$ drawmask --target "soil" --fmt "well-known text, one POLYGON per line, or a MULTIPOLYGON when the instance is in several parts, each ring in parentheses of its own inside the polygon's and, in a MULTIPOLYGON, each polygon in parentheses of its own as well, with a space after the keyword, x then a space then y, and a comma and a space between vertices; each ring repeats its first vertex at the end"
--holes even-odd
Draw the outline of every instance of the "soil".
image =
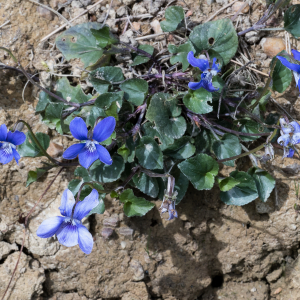
MULTIPOLYGON (((119 203, 108 196, 105 200, 107 211, 102 215, 94 215, 85 221, 94 237, 94 247, 91 255, 85 255, 78 247, 66 248, 52 238, 46 240, 38 238, 35 233, 41 221, 48 217, 56 215, 62 193, 72 178, 73 170, 63 171, 38 207, 30 220, 29 231, 16 275, 5 299, 97 300, 142 300, 151 299, 174 300, 254 299, 259 300, 300 300, 300 217, 293 207, 299 202, 295 189, 300 168, 299 159, 282 159, 282 150, 276 149, 276 159, 265 166, 276 179, 276 187, 266 204, 258 200, 242 207, 228 206, 220 201, 218 187, 208 191, 197 191, 191 186, 178 208, 179 218, 172 221, 165 220, 159 215, 160 200, 152 202, 157 206, 144 217, 126 218, 119 203), (107 228, 112 228, 113 234, 106 238, 107 228)), ((51 85, 53 78, 46 71, 56 72, 68 68, 77 73, 78 61, 64 62, 60 53, 54 46, 55 35, 43 43, 41 39, 64 23, 59 17, 27 0, 9 0, 0 2, 0 44, 11 50, 30 74, 39 74, 45 85, 51 85)), ((25 214, 29 211, 55 175, 54 171, 29 187, 25 186, 28 171, 41 165, 40 159, 23 158, 18 165, 11 163, 0 167, 0 296, 4 292, 15 265, 23 237, 24 226, 17 222, 20 214, 25 214)), ((150 23, 154 20, 162 20, 167 5, 181 5, 189 15, 190 26, 203 22, 230 1, 226 0, 174 1, 155 0, 151 1, 114 0, 107 22, 117 35, 133 29, 133 37, 149 35, 153 33, 150 23), (154 16, 148 19, 135 18, 135 27, 126 26, 126 21, 117 22, 112 19, 126 16, 126 11, 131 15, 150 13, 154 16)), ((14 70, 0 70, 0 123, 12 127, 19 118, 29 122, 33 130, 50 134, 51 140, 65 148, 73 141, 67 136, 59 136, 42 123, 34 111, 39 91, 29 83, 25 89, 26 79, 14 70)), ((262 72, 268 73, 268 66, 271 59, 262 49, 260 42, 263 37, 285 38, 284 32, 276 31, 250 35, 241 39, 237 57, 240 62, 245 63, 245 58, 253 60, 253 67, 262 72)), ((57 10, 69 20, 97 1, 85 0, 77 1, 51 0, 40 2, 57 10)), ((300 99, 294 83, 284 94, 273 93, 273 98, 296 119, 300 120, 300 99)), ((248 28, 261 17, 265 9, 264 1, 256 0, 251 2, 250 12, 241 15, 233 22, 239 31, 248 28)), ((108 1, 103 1, 98 7, 75 22, 103 21, 109 5, 108 1)), ((174 35, 141 41, 151 44, 160 49, 170 43, 179 43, 178 38, 174 35)), ((13 67, 18 67, 4 52, 0 50, 0 62, 13 67)), ((230 6, 217 15, 215 19, 231 17, 235 14, 230 6)), ((238 168, 242 170, 251 164, 248 158, 238 160, 238 168)), ((282 27, 282 15, 277 14, 272 20, 274 26, 282 27)), ((266 77, 251 71, 258 85, 262 85, 266 77)), ((291 48, 300 49, 300 42, 290 37, 291 48)), ((232 169, 224 166, 220 173, 227 175, 232 169)), ((277 110, 275 106, 269 105, 268 110, 277 110)))

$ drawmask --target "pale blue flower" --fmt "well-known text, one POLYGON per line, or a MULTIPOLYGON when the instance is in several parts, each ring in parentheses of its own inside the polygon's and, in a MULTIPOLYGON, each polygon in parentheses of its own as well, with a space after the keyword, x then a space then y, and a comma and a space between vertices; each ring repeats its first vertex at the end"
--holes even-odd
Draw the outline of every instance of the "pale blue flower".
POLYGON ((284 150, 284 153, 283 158, 286 157, 293 157, 295 151, 290 147, 292 147, 297 144, 300 143, 300 126, 297 122, 293 121, 289 123, 286 122, 284 118, 280 118, 281 132, 281 136, 277 139, 277 143, 283 146, 284 150))
POLYGON ((63 154, 63 158, 68 159, 73 159, 79 156, 79 163, 85 168, 89 168, 94 161, 98 159, 105 164, 110 165, 112 164, 112 160, 110 155, 108 151, 101 145, 99 143, 104 141, 110 137, 113 132, 115 128, 116 122, 115 118, 110 116, 104 119, 97 124, 91 134, 88 134, 87 126, 81 117, 77 117, 72 120, 70 124, 70 131, 74 137, 83 142, 70 146, 63 154))
MULTIPOLYGON (((296 86, 298 86, 300 92, 300 65, 298 64, 296 64, 289 62, 286 58, 279 56, 276 57, 281 61, 282 64, 288 68, 293 71, 294 77, 296 82, 296 86)), ((300 52, 299 52, 296 50, 291 50, 295 59, 296 60, 300 61, 300 52)))
POLYGON ((21 145, 26 139, 25 133, 18 131, 13 132, 9 131, 7 133, 7 128, 5 124, 4 124, 0 126, 0 163, 5 164, 9 163, 14 157, 17 163, 19 162, 20 156, 16 149, 16 145, 21 145))
POLYGON ((201 78, 200 82, 190 82, 188 85, 190 89, 195 90, 196 90, 202 87, 203 88, 210 92, 214 92, 218 90, 220 90, 213 86, 212 81, 213 76, 217 75, 217 73, 221 70, 218 63, 217 65, 216 62, 217 58, 213 58, 213 62, 212 63, 210 62, 206 59, 198 59, 194 57, 194 55, 193 51, 190 51, 187 56, 187 59, 190 64, 194 67, 198 67, 203 73, 201 74, 201 78))
POLYGON ((67 247, 71 247, 79 244, 80 249, 87 254, 91 253, 93 246, 93 238, 91 234, 81 222, 84 217, 89 214, 91 210, 99 204, 97 190, 93 189, 91 193, 82 201, 78 202, 75 208, 73 218, 72 216, 72 212, 75 202, 74 196, 70 190, 66 189, 63 193, 61 200, 60 212, 62 216, 58 216, 50 218, 42 222, 36 233, 40 238, 49 238, 56 234, 59 243, 67 247))

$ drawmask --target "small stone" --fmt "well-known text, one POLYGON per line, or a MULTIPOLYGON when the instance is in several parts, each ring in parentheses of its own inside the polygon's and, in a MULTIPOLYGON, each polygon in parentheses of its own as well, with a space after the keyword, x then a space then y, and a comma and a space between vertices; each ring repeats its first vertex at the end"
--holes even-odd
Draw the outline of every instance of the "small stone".
POLYGON ((128 227, 121 227, 119 230, 119 234, 123 235, 124 236, 132 238, 133 236, 134 230, 128 227))
POLYGON ((250 291, 253 293, 257 291, 257 290, 254 286, 250 291))
MULTIPOLYGON (((232 7, 232 9, 234 12, 238 12, 245 3, 245 2, 238 1, 234 3, 232 7)), ((248 2, 247 5, 242 9, 240 13, 248 13, 250 8, 248 2)))
POLYGON ((101 232, 101 236, 105 239, 109 239, 112 235, 114 231, 112 228, 106 227, 104 228, 103 228, 101 232))
POLYGON ((252 32, 247 32, 245 35, 245 39, 247 43, 252 44, 257 43, 261 38, 264 33, 262 32, 250 31, 252 32))
POLYGON ((189 10, 190 11, 186 11, 188 12, 184 15, 187 17, 191 16, 192 14, 193 16, 193 11, 189 10))
POLYGON ((269 57, 273 57, 277 55, 280 52, 286 49, 284 40, 281 38, 276 38, 270 37, 272 38, 263 38, 261 42, 261 45, 263 50, 269 57))
POLYGON ((279 294, 282 290, 282 288, 280 287, 276 289, 274 293, 274 295, 275 295, 279 294))
POLYGON ((133 275, 133 281, 140 281, 144 279, 144 271, 142 266, 140 262, 136 260, 132 260, 130 264, 130 265, 132 269, 134 274, 133 275))
POLYGON ((215 1, 213 0, 206 0, 207 5, 213 5, 211 4, 215 1))
POLYGON ((58 157, 62 155, 63 153, 63 146, 60 145, 56 143, 51 141, 49 146, 47 150, 47 152, 50 156, 56 158, 54 157, 58 157))
POLYGON ((111 218, 107 218, 103 220, 103 224, 104 226, 117 227, 118 225, 118 223, 119 221, 117 217, 109 217, 111 218))
POLYGON ((270 283, 277 281, 281 276, 283 272, 281 268, 279 269, 274 271, 266 276, 267 281, 270 283))
POLYGON ((49 10, 43 7, 39 6, 38 6, 36 10, 39 15, 44 18, 50 21, 53 20, 53 13, 49 10))
POLYGON ((123 240, 120 244, 122 249, 125 249, 126 247, 126 242, 124 241, 123 240))
POLYGON ((121 0, 122 3, 126 5, 130 5, 134 3, 136 1, 134 0, 121 0))
POLYGON ((158 20, 155 20, 150 23, 151 27, 153 30, 155 34, 161 33, 163 32, 161 28, 160 23, 158 20))
POLYGON ((295 231, 297 228, 298 227, 294 224, 291 224, 290 227, 291 230, 295 231))
POLYGON ((126 16, 127 11, 128 11, 126 6, 122 6, 118 8, 116 12, 116 14, 120 17, 124 16, 125 14, 126 16))
POLYGON ((133 22, 132 25, 134 30, 139 31, 141 27, 140 23, 137 22, 133 22))

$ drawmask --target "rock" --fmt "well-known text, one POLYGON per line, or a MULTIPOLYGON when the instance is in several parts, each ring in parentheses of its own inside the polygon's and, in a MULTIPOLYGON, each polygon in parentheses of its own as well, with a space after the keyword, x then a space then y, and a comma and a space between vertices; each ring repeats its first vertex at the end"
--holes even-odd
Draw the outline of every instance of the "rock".
POLYGON ((42 17, 50 21, 52 21, 54 16, 52 12, 49 10, 43 7, 39 6, 36 9, 37 13, 42 17))
POLYGON ((279 279, 283 272, 281 268, 279 269, 274 271, 266 276, 267 281, 270 283, 277 281, 279 279))
POLYGON ((118 217, 109 217, 111 218, 107 218, 103 220, 103 224, 104 226, 117 227, 119 222, 118 217))
POLYGON ((216 3, 223 5, 227 5, 228 4, 228 0, 216 0, 216 3))
POLYGON ((138 15, 143 14, 149 13, 148 12, 144 5, 146 5, 143 2, 141 3, 135 3, 132 8, 132 11, 134 15, 138 15))
POLYGON ((137 31, 139 31, 141 27, 141 24, 137 22, 132 22, 133 29, 137 31))
MULTIPOLYGON (((232 7, 233 12, 238 12, 245 3, 245 2, 238 1, 234 3, 232 7)), ((242 9, 240 13, 248 13, 250 8, 248 2, 247 5, 242 9)))
POLYGON ((285 50, 285 43, 283 39, 281 38, 276 38, 270 37, 272 38, 263 38, 260 44, 263 50, 269 57, 273 57, 277 55, 280 52, 284 50, 285 50))
POLYGON ((144 277, 145 277, 143 268, 140 262, 136 260, 132 260, 130 264, 130 266, 133 271, 133 278, 132 276, 133 281, 140 281, 144 279, 144 277))
POLYGON ((112 228, 106 227, 107 228, 103 228, 101 232, 101 236, 106 239, 107 239, 112 236, 112 235, 114 231, 112 228))
POLYGON ((119 234, 124 236, 132 238, 133 236, 134 230, 128 227, 121 227, 119 230, 119 234))
POLYGON ((276 289, 274 293, 274 295, 276 295, 280 293, 281 293, 282 289, 281 287, 280 287, 276 289))
POLYGON ((152 30, 153 28, 154 33, 156 34, 161 33, 163 32, 161 28, 160 23, 158 20, 154 20, 150 23, 152 30))
POLYGON ((8 242, 1 241, 0 244, 0 260, 4 259, 5 258, 13 251, 17 251, 18 249, 17 245, 15 243, 11 244, 7 243, 8 242))
POLYGON ((212 5, 213 2, 214 4, 214 0, 206 0, 207 5, 212 5))
POLYGON ((252 31, 245 34, 245 39, 247 43, 252 44, 257 43, 261 38, 264 34, 263 32, 259 31, 255 32, 257 31, 252 31))
POLYGON ((80 8, 84 7, 84 8, 91 4, 92 2, 92 0, 81 0, 79 1, 73 1, 71 2, 71 6, 74 8, 80 8))
POLYGON ((136 2, 134 1, 136 0, 121 0, 121 2, 125 5, 130 5, 136 2))
POLYGON ((127 14, 128 10, 128 9, 127 7, 123 5, 124 6, 119 7, 116 12, 116 14, 120 17, 125 16, 127 14))
POLYGON ((49 146, 47 150, 47 152, 51 157, 55 158, 60 157, 63 153, 64 151, 63 146, 60 145, 56 143, 51 141, 49 146))
POLYGON ((122 296, 121 300, 148 300, 150 299, 150 295, 148 293, 146 285, 144 282, 130 282, 125 285, 126 289, 130 291, 126 293, 122 296))
MULTIPOLYGON (((7 300, 9 295, 10 295, 9 299, 20 300, 31 300, 35 296, 41 295, 43 292, 43 283, 46 279, 43 268, 36 269, 32 269, 29 264, 31 258, 26 255, 22 252, 20 259, 17 270, 14 277, 13 281, 6 295, 5 300, 7 300)), ((2 296, 6 288, 15 267, 19 254, 19 252, 15 252, 7 257, 3 264, 0 265, 0 295, 2 296)))

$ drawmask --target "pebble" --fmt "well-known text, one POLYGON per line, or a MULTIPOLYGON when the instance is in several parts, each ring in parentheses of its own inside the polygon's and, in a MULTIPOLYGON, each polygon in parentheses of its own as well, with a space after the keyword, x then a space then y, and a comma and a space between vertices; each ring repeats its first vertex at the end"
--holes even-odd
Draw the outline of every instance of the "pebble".
POLYGON ((134 0, 121 0, 122 3, 126 5, 130 5, 134 3, 136 1, 134 0))
POLYGON ((257 290, 254 286, 250 291, 253 293, 257 291, 257 290))
POLYGON ((261 44, 263 50, 269 57, 273 57, 283 50, 285 50, 285 43, 283 39, 281 38, 277 38, 271 37, 269 38, 263 38, 260 44, 261 44))
POLYGON ((142 266, 140 262, 136 260, 132 260, 130 264, 131 267, 133 271, 133 281, 139 281, 143 280, 145 275, 144 276, 144 271, 142 266))
POLYGON ((54 157, 58 157, 62 155, 63 153, 63 146, 60 145, 56 143, 51 141, 49 146, 47 150, 47 152, 50 156, 56 158, 54 157))
POLYGON ((141 24, 137 22, 133 22, 132 25, 134 30, 139 31, 141 27, 141 24))
POLYGON ((154 33, 156 34, 161 33, 163 32, 161 28, 160 23, 158 20, 154 20, 150 23, 152 30, 153 28, 154 33))
POLYGON ((118 218, 114 217, 109 217, 111 218, 107 218, 103 220, 103 225, 105 226, 116 227, 118 226, 118 222, 119 222, 118 218))
POLYGON ((36 10, 39 15, 44 18, 50 21, 53 20, 53 16, 54 17, 52 12, 49 10, 43 7, 39 6, 38 6, 36 10))
POLYGON ((134 231, 134 230, 128 227, 121 227, 119 230, 119 234, 127 237, 131 237, 132 239, 134 231))
POLYGON ((276 289, 274 293, 274 295, 275 295, 279 294, 282 290, 282 288, 280 287, 276 289))
POLYGON ((122 6, 118 8, 116 12, 116 14, 120 17, 124 16, 124 14, 125 16, 128 10, 126 6, 122 6))
POLYGON ((101 232, 101 236, 105 239, 109 239, 109 237, 111 237, 114 231, 112 228, 106 227, 104 228, 103 228, 101 232))
POLYGON ((252 44, 257 43, 261 38, 263 33, 262 32, 250 31, 252 32, 247 32, 245 35, 245 39, 247 43, 252 44))
MULTIPOLYGON (((234 3, 232 7, 233 12, 238 12, 244 4, 244 2, 238 1, 234 3)), ((250 8, 248 3, 241 11, 240 13, 248 13, 250 8)))

